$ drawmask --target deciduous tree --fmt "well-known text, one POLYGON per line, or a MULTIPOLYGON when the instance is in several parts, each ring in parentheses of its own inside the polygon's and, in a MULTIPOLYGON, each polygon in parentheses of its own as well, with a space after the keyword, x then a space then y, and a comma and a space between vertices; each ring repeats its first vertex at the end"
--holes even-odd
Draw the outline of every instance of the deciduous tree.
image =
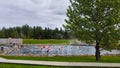
POLYGON ((67 24, 68 25, 65 25, 66 28, 74 32, 76 36, 78 39, 90 42, 96 43, 95 50, 96 48, 96 54, 95 52, 96 57, 96 61, 99 61, 100 59, 100 45, 106 43, 107 43, 106 45, 110 43, 116 43, 120 38, 120 0, 70 0, 71 5, 69 7, 67 10, 67 15, 68 19, 65 20, 67 24))

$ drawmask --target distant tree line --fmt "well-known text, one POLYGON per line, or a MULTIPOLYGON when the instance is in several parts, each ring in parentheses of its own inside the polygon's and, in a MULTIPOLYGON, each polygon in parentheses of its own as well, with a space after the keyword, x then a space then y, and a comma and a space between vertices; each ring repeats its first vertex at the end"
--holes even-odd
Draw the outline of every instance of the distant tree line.
POLYGON ((63 30, 61 27, 60 29, 58 28, 52 29, 48 28, 44 28, 44 29, 40 26, 36 26, 32 27, 28 25, 24 25, 21 27, 16 27, 8 28, 2 27, 4 28, 0 29, 0 38, 10 38, 8 37, 15 38, 19 38, 30 39, 28 38, 37 39, 69 39, 70 38, 69 33, 67 30, 63 30))

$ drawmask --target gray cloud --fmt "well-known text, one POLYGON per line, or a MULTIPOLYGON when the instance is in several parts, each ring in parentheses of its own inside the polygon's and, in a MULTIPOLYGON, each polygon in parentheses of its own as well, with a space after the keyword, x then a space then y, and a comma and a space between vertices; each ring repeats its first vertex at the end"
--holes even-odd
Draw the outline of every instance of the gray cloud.
POLYGON ((64 20, 66 16, 66 8, 68 7, 69 3, 69 1, 67 0, 0 0, 0 27, 8 27, 21 26, 25 24, 27 24, 31 26, 37 26, 48 27, 53 28, 58 27, 62 27, 62 24, 65 24, 64 20))

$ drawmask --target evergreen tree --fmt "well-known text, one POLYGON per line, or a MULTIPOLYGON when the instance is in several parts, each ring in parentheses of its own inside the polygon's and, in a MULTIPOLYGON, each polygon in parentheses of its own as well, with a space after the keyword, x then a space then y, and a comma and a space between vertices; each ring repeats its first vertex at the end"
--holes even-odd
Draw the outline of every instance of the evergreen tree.
POLYGON ((22 28, 23 37, 25 38, 29 38, 30 36, 31 33, 32 35, 32 29, 29 25, 25 24, 27 25, 23 25, 22 28))
POLYGON ((61 27, 60 30, 58 28, 54 29, 47 28, 47 27, 44 29, 43 29, 39 26, 30 27, 30 26, 26 24, 26 25, 21 26, 23 27, 12 27, 14 28, 10 27, 12 28, 7 28, 3 27, 1 31, 0 29, 0 38, 10 38, 8 37, 17 38, 23 38, 28 39, 26 38, 40 39, 66 39, 67 37, 67 31, 64 31, 61 27))

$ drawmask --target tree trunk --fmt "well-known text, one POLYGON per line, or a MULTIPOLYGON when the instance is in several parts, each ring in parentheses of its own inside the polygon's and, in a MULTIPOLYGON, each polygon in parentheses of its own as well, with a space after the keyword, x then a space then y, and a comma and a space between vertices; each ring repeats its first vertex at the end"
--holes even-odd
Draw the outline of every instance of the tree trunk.
POLYGON ((100 57, 101 59, 100 54, 100 49, 99 51, 100 47, 99 49, 99 44, 100 43, 96 42, 96 48, 95 46, 96 51, 95 55, 96 57, 96 61, 100 61, 100 57))

